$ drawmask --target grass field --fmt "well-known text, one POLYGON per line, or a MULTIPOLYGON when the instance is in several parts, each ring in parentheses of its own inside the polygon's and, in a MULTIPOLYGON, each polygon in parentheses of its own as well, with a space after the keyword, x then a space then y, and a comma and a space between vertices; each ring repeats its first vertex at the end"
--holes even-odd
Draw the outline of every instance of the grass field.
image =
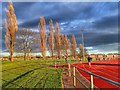
MULTIPOLYGON (((2 65, 2 87, 5 88, 62 88, 62 79, 61 75, 63 70, 63 68, 56 68, 50 66, 54 66, 56 62, 56 65, 62 65, 66 64, 65 60, 64 59, 56 60, 50 60, 52 59, 44 60, 26 60, 26 61, 18 59, 18 60, 13 62, 9 61, 3 61, 1 67, 2 65)), ((68 62, 71 63, 75 63, 80 61, 76 60, 78 61, 74 60, 71 60, 71 58, 68 58, 68 62)))
MULTIPOLYGON (((49 60, 43 61, 45 60, 29 60, 25 61, 21 60, 22 61, 13 61, 15 62, 6 61, 2 62, 2 87, 5 88, 62 88, 62 78, 61 76, 63 69, 59 68, 52 68, 49 66, 54 64, 54 61, 49 60)), ((59 64, 63 64, 65 62, 63 61, 61 62, 59 62, 59 64)))

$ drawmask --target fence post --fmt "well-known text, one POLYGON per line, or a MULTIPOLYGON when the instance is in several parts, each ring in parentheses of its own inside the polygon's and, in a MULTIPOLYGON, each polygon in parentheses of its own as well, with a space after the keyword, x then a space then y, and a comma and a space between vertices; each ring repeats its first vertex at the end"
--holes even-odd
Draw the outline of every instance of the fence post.
POLYGON ((93 75, 90 75, 90 82, 91 80, 90 86, 91 90, 94 90, 93 78, 93 75))
POLYGON ((69 62, 68 64, 68 68, 69 78, 71 75, 71 70, 69 62))
POLYGON ((73 67, 73 73, 74 77, 73 75, 74 79, 73 81, 74 85, 75 86, 76 86, 76 82, 75 73, 75 67, 73 67))

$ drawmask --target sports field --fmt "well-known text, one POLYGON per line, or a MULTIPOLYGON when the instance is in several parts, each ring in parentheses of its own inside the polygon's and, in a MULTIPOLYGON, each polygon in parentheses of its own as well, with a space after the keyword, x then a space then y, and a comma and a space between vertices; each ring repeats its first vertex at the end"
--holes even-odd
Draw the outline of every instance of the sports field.
POLYGON ((29 60, 25 61, 16 61, 12 62, 8 61, 3 61, 2 66, 2 88, 62 88, 62 79, 61 74, 63 69, 59 68, 52 68, 50 67, 51 61, 37 60, 29 60))
MULTIPOLYGON (((29 60, 25 61, 21 60, 23 61, 16 61, 12 62, 8 61, 3 61, 2 64, 2 87, 5 88, 62 88, 62 74, 64 67, 67 67, 67 65, 64 60, 62 60, 58 61, 56 66, 54 66, 55 64, 55 62, 51 60, 29 60)), ((120 83, 119 71, 118 73, 120 66, 120 61, 118 60, 102 60, 100 61, 93 61, 91 67, 88 66, 88 63, 82 63, 82 64, 77 62, 73 64, 72 62, 71 65, 74 65, 78 67, 93 73, 111 80, 120 83)), ((113 89, 118 88, 118 86, 112 84, 107 81, 105 81, 99 78, 95 77, 93 77, 94 85, 102 90, 103 89, 108 89, 106 88, 113 89)), ((90 75, 80 70, 78 70, 86 79, 90 81, 90 75)))

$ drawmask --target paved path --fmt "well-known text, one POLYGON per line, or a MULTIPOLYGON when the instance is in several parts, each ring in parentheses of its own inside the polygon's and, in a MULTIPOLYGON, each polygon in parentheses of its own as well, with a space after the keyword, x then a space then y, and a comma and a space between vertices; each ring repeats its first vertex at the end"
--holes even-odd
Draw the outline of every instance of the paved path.
POLYGON ((64 69, 62 76, 63 85, 64 89, 69 89, 67 88, 71 89, 70 88, 72 89, 76 87, 73 86, 73 78, 71 77, 69 77, 67 69, 64 69))
MULTIPOLYGON (((64 69, 64 71, 62 75, 62 79, 64 88, 64 90, 68 89, 67 90, 77 89, 81 90, 85 90, 85 86, 84 88, 83 84, 81 84, 77 79, 76 82, 76 86, 73 86, 73 76, 71 75, 70 77, 68 74, 68 70, 66 69, 64 69)), ((90 82, 84 77, 83 76, 83 75, 76 71, 76 75, 82 82, 83 83, 89 88, 90 88, 90 82)), ((71 71, 72 71, 72 70, 71 69, 71 71)), ((98 89, 97 88, 97 90, 98 90, 98 89)))

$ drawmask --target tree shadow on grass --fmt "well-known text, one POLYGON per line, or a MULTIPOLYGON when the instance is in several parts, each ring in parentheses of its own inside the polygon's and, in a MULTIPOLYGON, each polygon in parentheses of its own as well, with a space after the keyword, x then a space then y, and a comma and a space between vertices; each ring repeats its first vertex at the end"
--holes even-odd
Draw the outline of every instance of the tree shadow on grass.
POLYGON ((41 68, 36 68, 34 69, 29 71, 13 79, 7 82, 2 85, 2 88, 4 88, 8 85, 17 80, 23 77, 24 76, 25 76, 30 73, 38 69, 39 69, 41 68))

